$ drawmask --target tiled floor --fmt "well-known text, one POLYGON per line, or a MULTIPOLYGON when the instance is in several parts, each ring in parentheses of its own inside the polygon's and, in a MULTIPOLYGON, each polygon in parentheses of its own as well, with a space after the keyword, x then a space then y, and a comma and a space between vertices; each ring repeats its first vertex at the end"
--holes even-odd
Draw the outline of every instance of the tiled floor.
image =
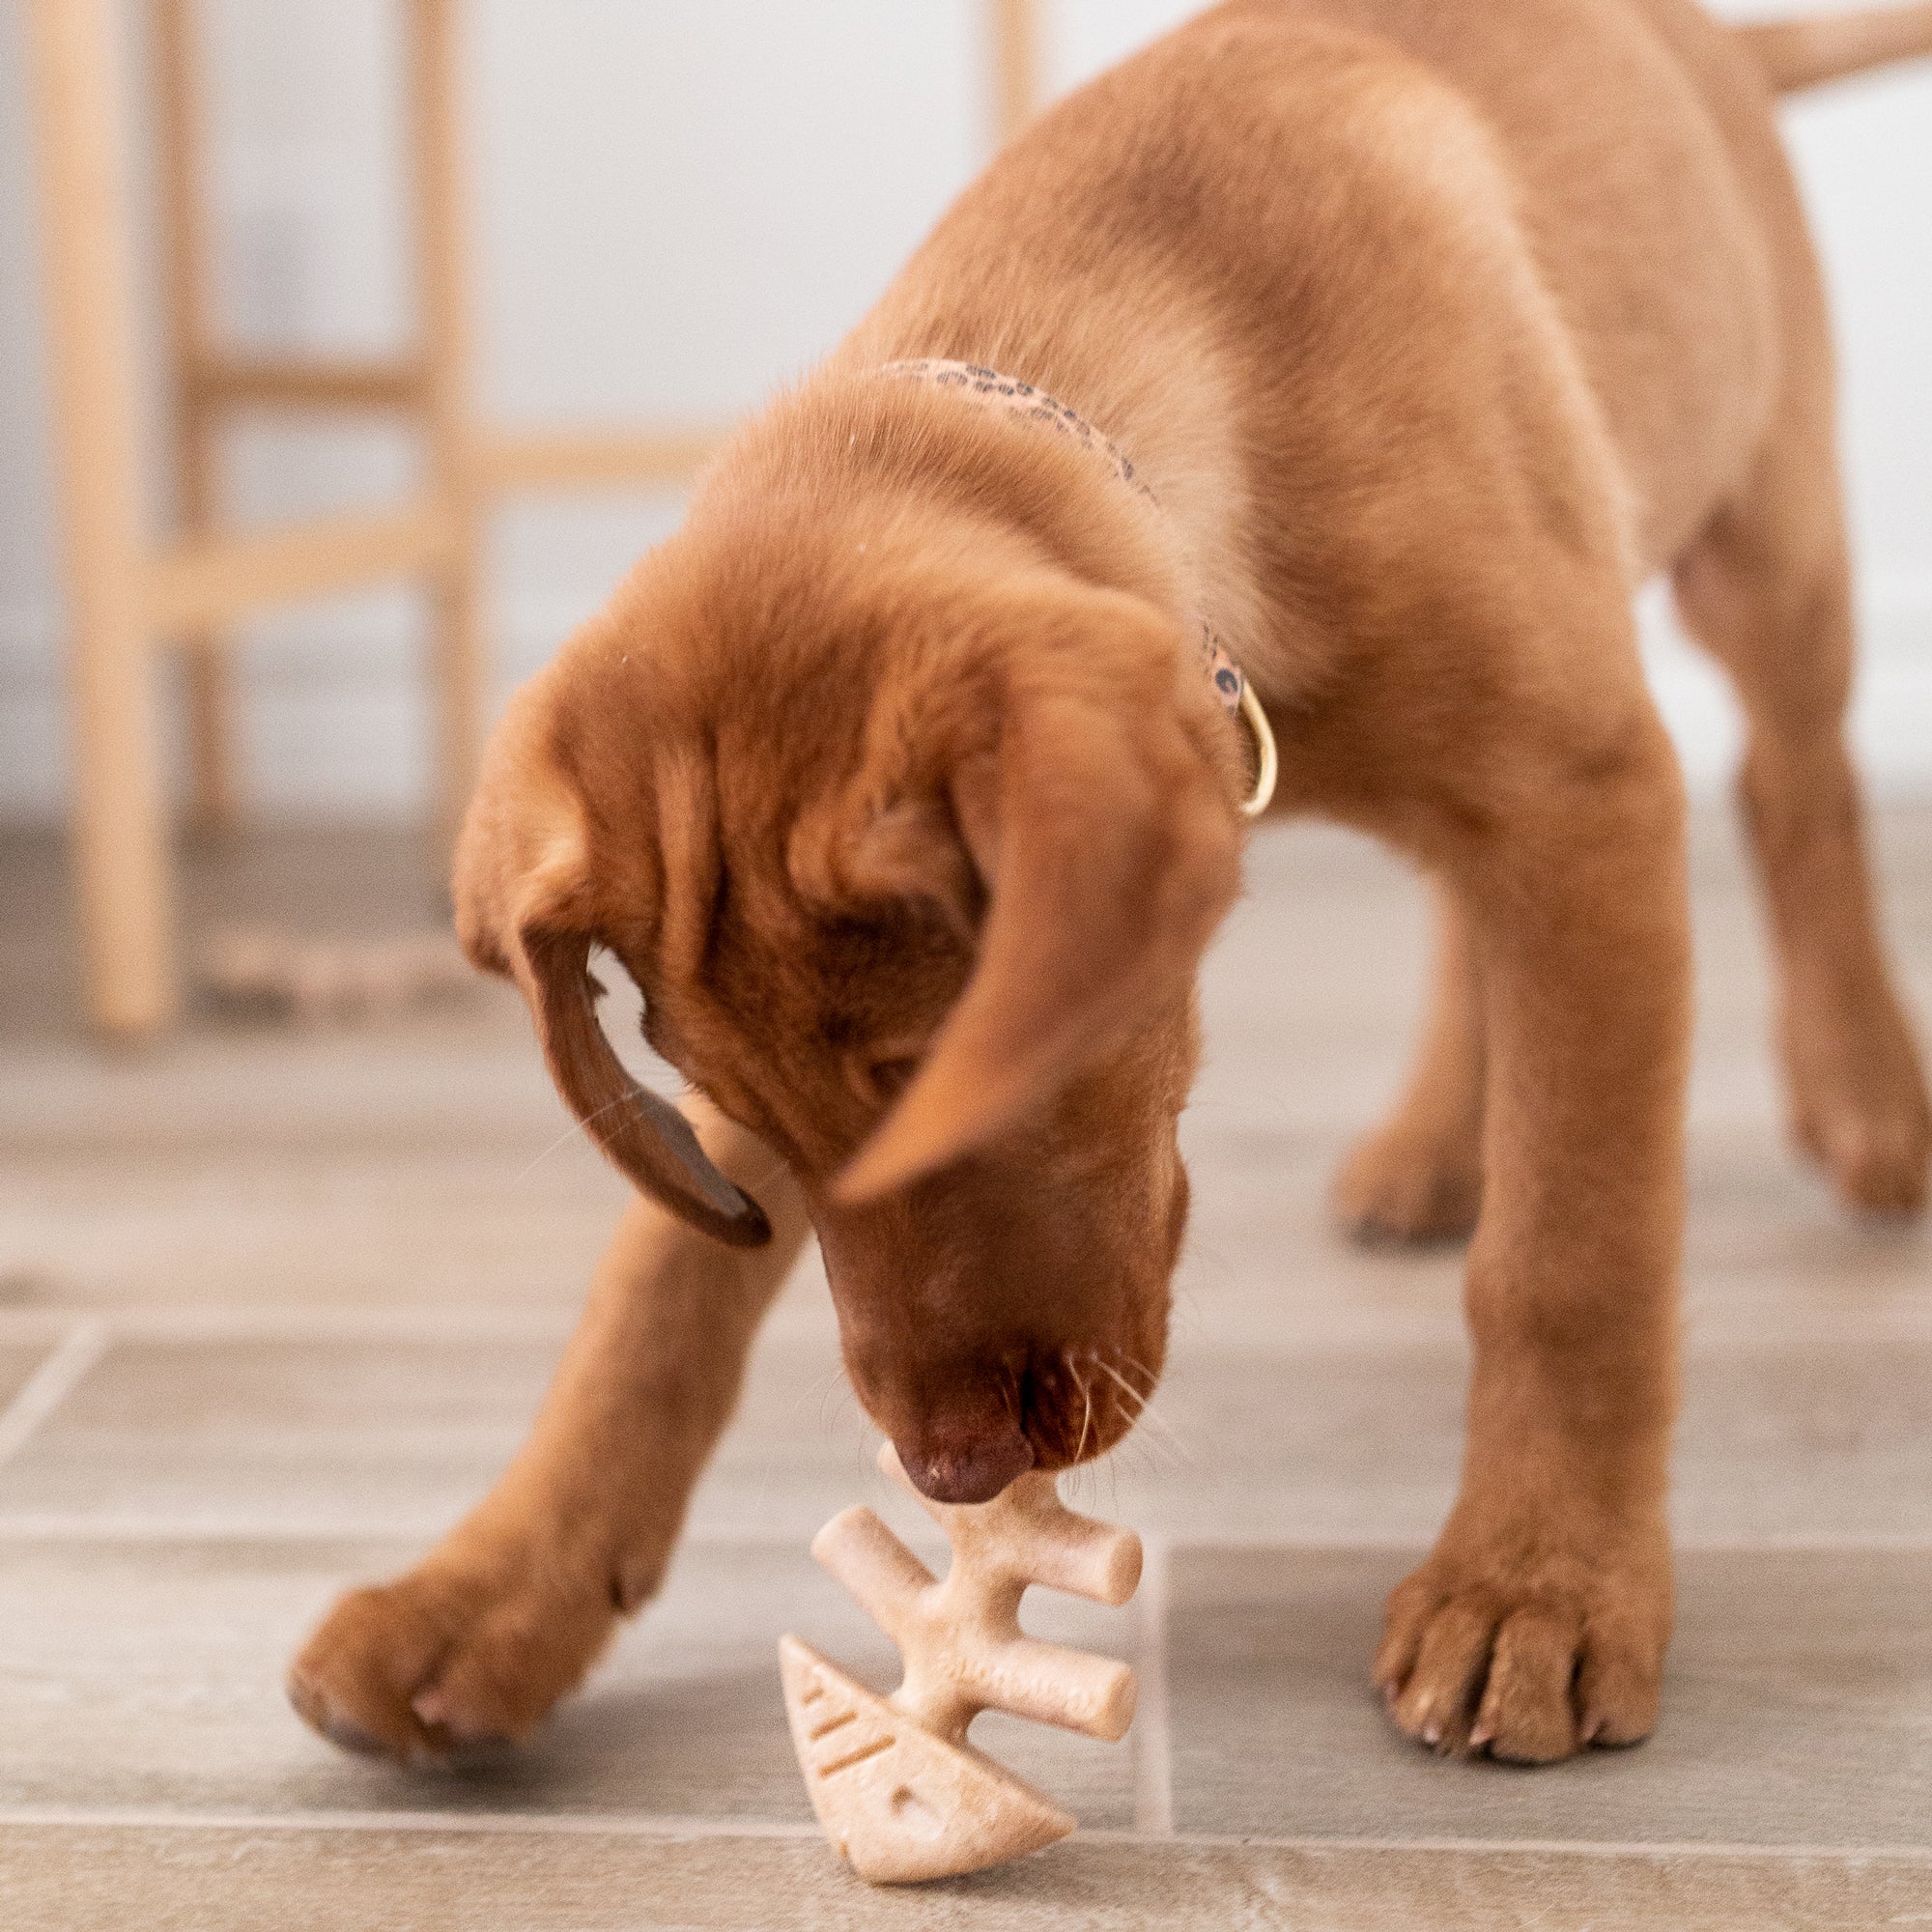
MULTIPOLYGON (((1155 1560, 1133 1610, 1041 1603, 1041 1631, 1133 1657, 1144 1676, 1143 1718, 1120 1747, 990 1719, 976 1736, 1077 1809, 1090 1831, 1021 1867, 909 1894, 867 1893, 816 1839, 784 1737, 773 1645, 787 1626, 883 1681, 891 1652, 805 1550, 825 1517, 862 1497, 916 1527, 869 1470, 870 1433, 841 1384, 822 1282, 808 1266, 781 1303, 666 1594, 528 1750, 425 1776, 341 1757, 298 1726, 280 1695, 282 1662, 337 1589, 400 1568, 490 1481, 529 1415, 622 1191, 562 1122, 518 1014, 486 988, 471 1009, 384 1031, 305 1036, 203 1022, 142 1060, 97 1056, 64 1030, 53 871, 39 848, 0 844, 0 1927, 9 1932, 257 1928, 1847 1928, 1932 1923, 1932 1244, 1846 1223, 1784 1154, 1766 1055, 1761 954, 1724 827, 1698 829, 1704 1002, 1693 1122, 1687 1407, 1678 1457, 1682 1605, 1665 1724, 1649 1746, 1533 1774, 1435 1762, 1393 1737, 1365 1683, 1381 1595, 1434 1530, 1454 1483, 1463 1357, 1455 1257, 1361 1254, 1329 1236, 1320 1201, 1326 1169, 1398 1078, 1425 947, 1417 895, 1382 860, 1328 833, 1268 834, 1208 979, 1211 1060, 1187 1127, 1199 1204, 1160 1419, 1075 1495, 1144 1531, 1155 1560)), ((394 840, 265 841, 202 871, 193 904, 368 927, 422 917, 406 850, 394 840)), ((1894 916, 1920 1012, 1932 1011, 1932 812, 1898 810, 1883 823, 1894 916)))

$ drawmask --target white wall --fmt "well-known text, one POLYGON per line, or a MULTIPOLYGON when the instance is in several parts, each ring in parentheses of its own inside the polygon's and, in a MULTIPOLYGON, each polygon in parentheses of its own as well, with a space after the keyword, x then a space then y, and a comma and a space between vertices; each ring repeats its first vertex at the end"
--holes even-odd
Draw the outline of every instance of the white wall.
MULTIPOLYGON (((514 420, 728 415, 830 345, 982 156, 989 87, 975 0, 470 0, 470 67, 483 393, 493 413, 514 420)), ((1789 116, 1836 292, 1847 365, 1847 439, 1871 643, 1858 724, 1869 764, 1890 788, 1932 791, 1932 71, 1804 102, 1789 116)), ((379 349, 406 331, 410 294, 396 200, 390 0, 204 0, 221 126, 213 171, 225 231, 220 280, 228 325, 245 340, 379 349)), ((0 8, 0 819, 53 817, 61 796, 58 613, 18 8, 0 8)), ((243 659, 249 783, 263 809, 290 815, 390 813, 419 799, 425 731, 412 668, 416 613, 399 594, 362 598, 259 625, 243 659)), ((494 535, 493 606, 505 684, 527 671, 676 513, 676 502, 614 499, 517 509, 494 535)), ((410 476, 408 445, 369 431, 309 432, 298 440, 256 429, 231 450, 235 498, 250 518, 382 496, 410 476)), ((1186 0, 1058 0, 1051 56, 1056 83, 1069 84, 1190 11, 1186 0)), ((1712 783, 1732 755, 1732 724, 1721 687, 1654 620, 1659 683, 1695 776, 1712 783)))

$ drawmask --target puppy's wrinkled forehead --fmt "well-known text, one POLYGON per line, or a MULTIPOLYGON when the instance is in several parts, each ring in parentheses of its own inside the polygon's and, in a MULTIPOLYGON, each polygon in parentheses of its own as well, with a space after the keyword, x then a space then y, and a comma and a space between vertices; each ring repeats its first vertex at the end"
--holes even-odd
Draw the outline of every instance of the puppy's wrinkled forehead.
POLYGON ((977 720, 957 627, 946 653, 922 637, 946 588, 890 583, 890 560, 869 544, 864 570, 760 566, 755 545, 737 571, 699 573, 689 555, 658 558, 567 651, 555 668, 552 755, 583 809, 600 935, 641 985, 652 1044, 728 1108, 816 1164, 847 1151, 867 1122, 867 1060, 910 1059, 937 1026, 967 979, 985 893, 955 825, 952 778, 962 746, 995 739, 997 720, 977 720))
POLYGON ((909 512, 824 511, 700 518, 654 555, 517 701, 493 746, 459 857, 460 921, 473 957, 525 986, 557 1084, 614 1160, 660 1198, 718 1232, 750 1226, 714 1174, 668 1161, 665 1133, 596 1032, 584 969, 591 948, 610 947, 639 982, 659 1050, 807 1176, 826 1178, 850 1202, 876 1199, 955 1160, 1034 1113, 1081 1067, 1186 997, 1203 944, 1233 895, 1239 820, 1228 732, 1183 626, 1162 609, 957 530, 918 529, 909 512))
POLYGON ((646 1035, 654 1048, 797 1164, 821 1173, 847 1157, 877 1117, 878 1067, 921 1054, 966 982, 973 963, 973 929, 966 922, 971 874, 941 801, 907 799, 877 809, 865 775, 822 756, 795 767, 791 796, 781 794, 768 768, 732 769, 725 732, 703 743, 668 747, 658 782, 659 871, 654 936, 611 923, 611 941, 646 995, 646 1035))

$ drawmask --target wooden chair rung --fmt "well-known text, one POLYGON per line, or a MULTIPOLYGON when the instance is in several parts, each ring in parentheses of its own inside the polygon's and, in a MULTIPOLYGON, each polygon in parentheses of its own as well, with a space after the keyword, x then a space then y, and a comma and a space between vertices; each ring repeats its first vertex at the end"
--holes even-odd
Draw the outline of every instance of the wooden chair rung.
POLYGON ((250 355, 228 353, 209 356, 187 373, 187 385, 194 401, 202 407, 346 410, 402 412, 422 408, 429 392, 429 371, 421 363, 389 359, 335 359, 250 355))
POLYGON ((440 499, 428 498, 399 511, 340 517, 254 534, 223 534, 190 538, 151 560, 147 573, 145 610, 149 626, 158 638, 175 638, 232 620, 251 611, 351 589, 362 585, 437 569, 447 563, 458 535, 454 521, 440 499))

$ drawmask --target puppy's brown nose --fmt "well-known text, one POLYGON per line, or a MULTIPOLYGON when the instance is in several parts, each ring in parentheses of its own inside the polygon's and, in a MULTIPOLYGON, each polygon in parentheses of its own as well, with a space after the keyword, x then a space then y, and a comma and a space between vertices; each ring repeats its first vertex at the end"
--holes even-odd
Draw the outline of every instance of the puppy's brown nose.
POLYGON ((933 1428, 895 1443, 903 1466, 920 1492, 943 1504, 978 1504, 990 1501, 1035 1464, 1034 1447, 1015 1421, 991 1430, 967 1432, 933 1428))

